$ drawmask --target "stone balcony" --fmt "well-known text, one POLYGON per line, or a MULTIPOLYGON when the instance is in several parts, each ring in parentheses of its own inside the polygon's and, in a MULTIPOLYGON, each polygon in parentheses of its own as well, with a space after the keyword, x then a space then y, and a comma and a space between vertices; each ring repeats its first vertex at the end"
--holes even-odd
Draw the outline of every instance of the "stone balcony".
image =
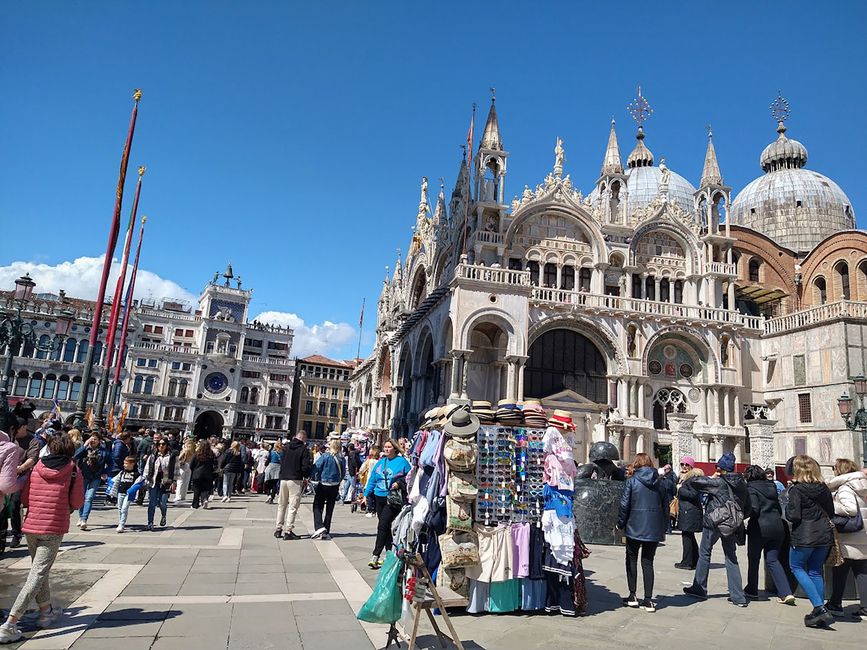
POLYGON ((715 262, 706 262, 704 265, 706 275, 713 275, 727 277, 737 277, 737 267, 735 263, 715 262))
POLYGON ((842 300, 837 302, 817 306, 766 320, 764 326, 765 334, 776 334, 808 327, 821 323, 847 319, 854 320, 867 320, 867 302, 842 300))
POLYGON ((194 356, 199 354, 199 350, 195 347, 161 343, 139 342, 134 342, 131 347, 136 350, 146 350, 151 351, 194 356))
POLYGON ((253 363, 257 364, 281 366, 289 366, 293 365, 293 361, 290 359, 275 357, 262 357, 254 355, 244 354, 242 359, 245 364, 253 363))
POLYGON ((480 265, 458 264, 455 270, 455 281, 468 280, 491 285, 499 285, 503 287, 530 287, 530 271, 514 270, 480 265))

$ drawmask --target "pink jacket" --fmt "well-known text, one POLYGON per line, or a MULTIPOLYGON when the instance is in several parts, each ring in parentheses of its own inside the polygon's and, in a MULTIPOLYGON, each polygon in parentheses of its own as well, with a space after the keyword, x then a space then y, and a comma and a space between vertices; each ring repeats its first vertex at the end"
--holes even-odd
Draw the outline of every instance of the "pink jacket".
POLYGON ((17 468, 20 458, 24 450, 15 442, 10 440, 8 435, 0 430, 0 498, 6 494, 11 494, 16 492, 21 488, 23 481, 18 479, 17 468))
POLYGON ((28 534, 45 535, 64 535, 69 531, 70 511, 83 507, 84 499, 84 483, 81 475, 78 471, 74 483, 70 486, 74 464, 71 460, 65 463, 58 469, 52 469, 44 464, 45 460, 56 457, 47 456, 39 460, 33 469, 22 491, 22 504, 29 509, 21 531, 28 534))

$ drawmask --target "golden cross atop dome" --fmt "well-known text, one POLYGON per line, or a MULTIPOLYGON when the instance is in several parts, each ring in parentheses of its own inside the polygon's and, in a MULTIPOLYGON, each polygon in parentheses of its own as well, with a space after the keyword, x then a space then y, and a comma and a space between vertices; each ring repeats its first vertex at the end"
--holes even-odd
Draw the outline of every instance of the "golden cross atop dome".
POLYGON ((650 117, 653 111, 647 99, 643 96, 640 85, 637 89, 637 96, 627 107, 627 109, 634 121, 638 124, 639 128, 643 127, 643 123, 650 117))
POLYGON ((784 123, 789 118, 790 110, 789 102, 783 97, 781 91, 778 91, 778 97, 770 104, 770 108, 773 118, 779 123, 784 123))

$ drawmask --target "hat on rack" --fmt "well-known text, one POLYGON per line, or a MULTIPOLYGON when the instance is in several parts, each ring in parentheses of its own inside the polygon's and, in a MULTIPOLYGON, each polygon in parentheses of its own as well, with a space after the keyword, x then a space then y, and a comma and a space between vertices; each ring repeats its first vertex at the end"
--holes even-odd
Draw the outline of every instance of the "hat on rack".
POLYGON ((461 405, 447 404, 440 407, 440 412, 438 425, 443 428, 452 416, 460 409, 467 410, 465 406, 461 405))
POLYGON ((444 428, 446 434, 454 436, 467 436, 474 435, 478 430, 480 426, 479 418, 475 415, 463 409, 458 409, 451 417, 444 428))
POLYGON ((472 402, 471 407, 471 413, 477 416, 481 423, 486 424, 493 424, 496 420, 496 413, 492 407, 491 402, 484 400, 477 400, 472 402))
POLYGON ((522 413, 518 408, 517 404, 512 400, 508 399, 498 400, 496 415, 497 422, 507 425, 520 425, 523 420, 522 413))
POLYGON ((523 405, 522 413, 525 425, 531 428, 544 428, 548 426, 547 414, 542 406, 541 401, 534 399, 526 399, 523 405))
POLYGON ((438 406, 430 409, 425 413, 423 422, 421 424, 420 428, 425 429, 429 428, 432 426, 438 425, 440 420, 442 407, 438 406))
POLYGON ((564 430, 574 430, 574 426, 571 413, 568 411, 557 409, 549 419, 548 421, 550 425, 564 430))

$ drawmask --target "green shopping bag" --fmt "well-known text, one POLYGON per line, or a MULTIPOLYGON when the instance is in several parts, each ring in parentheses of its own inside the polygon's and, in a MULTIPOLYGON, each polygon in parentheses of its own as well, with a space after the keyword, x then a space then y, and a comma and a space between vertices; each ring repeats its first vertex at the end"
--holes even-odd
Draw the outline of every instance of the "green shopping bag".
POLYGON ((392 551, 388 551, 384 562, 380 570, 377 582, 371 595, 358 612, 357 618, 370 623, 391 624, 399 620, 401 615, 401 600, 400 573, 402 563, 392 551))

